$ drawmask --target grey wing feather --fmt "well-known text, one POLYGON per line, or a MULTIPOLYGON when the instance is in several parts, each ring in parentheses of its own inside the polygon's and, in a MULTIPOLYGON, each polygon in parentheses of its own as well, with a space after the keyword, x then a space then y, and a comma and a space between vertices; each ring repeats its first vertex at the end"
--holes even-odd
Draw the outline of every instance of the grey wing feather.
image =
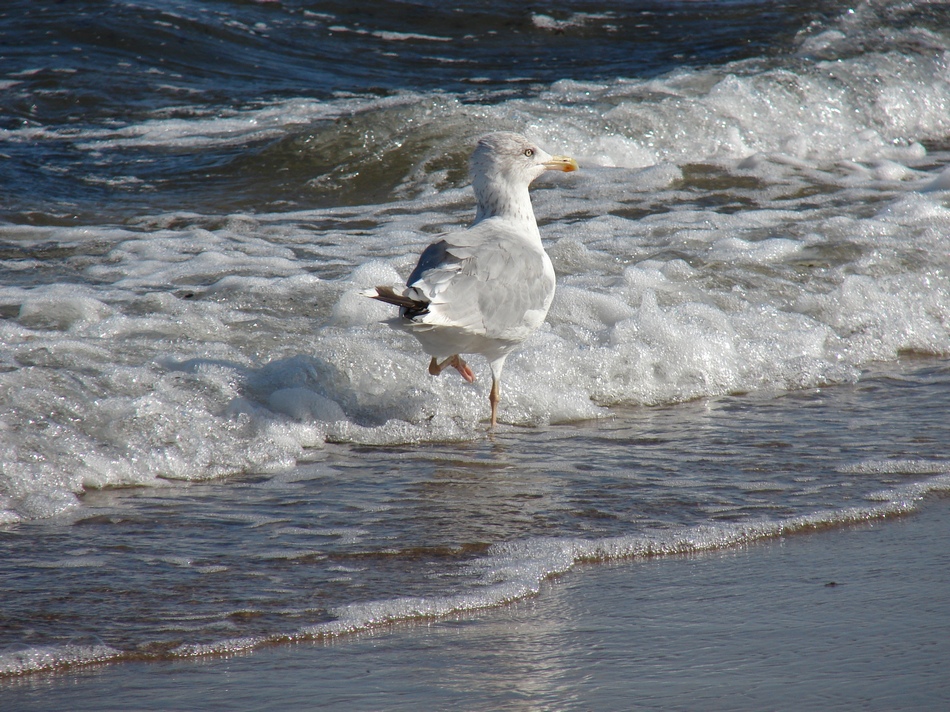
POLYGON ((544 264, 542 256, 539 252, 519 243, 507 243, 490 252, 479 268, 480 273, 486 276, 491 288, 480 290, 478 305, 488 332, 498 336, 505 336, 525 326, 526 313, 533 310, 546 310, 554 288, 553 280, 547 281, 544 277, 544 264))

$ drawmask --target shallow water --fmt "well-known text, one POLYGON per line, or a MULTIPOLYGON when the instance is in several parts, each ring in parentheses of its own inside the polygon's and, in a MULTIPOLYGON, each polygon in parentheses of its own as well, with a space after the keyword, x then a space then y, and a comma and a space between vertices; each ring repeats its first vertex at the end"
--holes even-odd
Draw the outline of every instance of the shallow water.
POLYGON ((947 489, 950 328, 950 25, 937 4, 705 3, 577 6, 463 15, 441 9, 414 21, 401 5, 382 3, 372 16, 298 3, 182 2, 18 6, 0 14, 0 33, 17 39, 3 58, 0 178, 8 192, 0 213, 0 585, 4 599, 0 673, 15 674, 83 662, 184 656, 362 631, 385 622, 483 608, 531 596, 547 578, 581 563, 705 550, 908 512, 928 493, 947 489), (474 137, 497 128, 522 130, 550 150, 576 156, 580 172, 539 181, 532 194, 559 290, 544 328, 507 362, 498 434, 487 437, 487 367, 475 361, 478 383, 428 376, 419 347, 381 324, 392 312, 358 294, 365 287, 404 280, 422 246, 437 232, 467 224, 474 210, 464 165, 474 137))
POLYGON ((298 709, 620 710, 627 709, 790 710, 805 707, 827 710, 926 710, 940 708, 950 689, 944 670, 950 651, 950 568, 944 542, 950 505, 931 499, 924 511, 892 522, 873 522, 736 549, 645 561, 589 565, 545 584, 540 595, 500 608, 387 627, 341 639, 279 646, 222 657, 91 666, 54 675, 11 678, 4 685, 4 703, 22 712, 64 707, 74 710, 260 710, 278 705, 298 709))

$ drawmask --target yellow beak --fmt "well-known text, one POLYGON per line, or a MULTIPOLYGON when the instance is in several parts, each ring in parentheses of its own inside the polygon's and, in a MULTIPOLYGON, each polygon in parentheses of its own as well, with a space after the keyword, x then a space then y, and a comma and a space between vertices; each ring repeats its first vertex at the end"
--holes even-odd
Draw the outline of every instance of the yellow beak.
POLYGON ((552 156, 550 160, 543 163, 543 164, 547 170, 557 170, 565 172, 572 172, 578 170, 578 164, 573 158, 565 156, 561 156, 552 156))

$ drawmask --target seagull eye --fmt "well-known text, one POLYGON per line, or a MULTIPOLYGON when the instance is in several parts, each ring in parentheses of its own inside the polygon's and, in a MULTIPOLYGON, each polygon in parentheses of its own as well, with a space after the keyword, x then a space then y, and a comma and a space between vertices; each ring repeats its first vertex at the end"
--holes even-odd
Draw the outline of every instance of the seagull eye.
POLYGON ((530 148, 528 148, 524 150, 524 155, 529 158, 533 156, 534 154, 534 150, 530 148))

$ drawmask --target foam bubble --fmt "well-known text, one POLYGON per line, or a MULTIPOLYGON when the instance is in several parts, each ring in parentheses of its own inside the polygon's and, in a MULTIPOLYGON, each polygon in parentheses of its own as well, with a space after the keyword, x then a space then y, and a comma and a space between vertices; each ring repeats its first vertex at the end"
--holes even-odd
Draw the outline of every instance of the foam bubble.
POLYGON ((925 192, 950 190, 950 167, 949 167, 942 170, 938 176, 930 182, 925 185, 921 190, 925 192))
POLYGON ((17 319, 20 323, 30 328, 66 330, 76 324, 97 322, 115 312, 112 308, 97 299, 76 293, 81 290, 66 288, 52 288, 40 297, 27 297, 21 302, 17 319))
MULTIPOLYGON (((63 513, 79 505, 78 497, 72 492, 61 488, 51 487, 43 487, 43 483, 36 483, 37 489, 27 491, 18 496, 5 496, 6 504, 4 508, 9 515, 5 518, 12 522, 21 519, 36 519, 52 517, 63 513)), ((19 485, 25 484, 21 480, 19 485)))
POLYGON ((773 238, 758 242, 751 242, 733 237, 715 242, 707 256, 711 259, 727 262, 744 262, 752 264, 766 264, 788 259, 794 255, 802 252, 804 246, 799 242, 787 239, 773 238))

